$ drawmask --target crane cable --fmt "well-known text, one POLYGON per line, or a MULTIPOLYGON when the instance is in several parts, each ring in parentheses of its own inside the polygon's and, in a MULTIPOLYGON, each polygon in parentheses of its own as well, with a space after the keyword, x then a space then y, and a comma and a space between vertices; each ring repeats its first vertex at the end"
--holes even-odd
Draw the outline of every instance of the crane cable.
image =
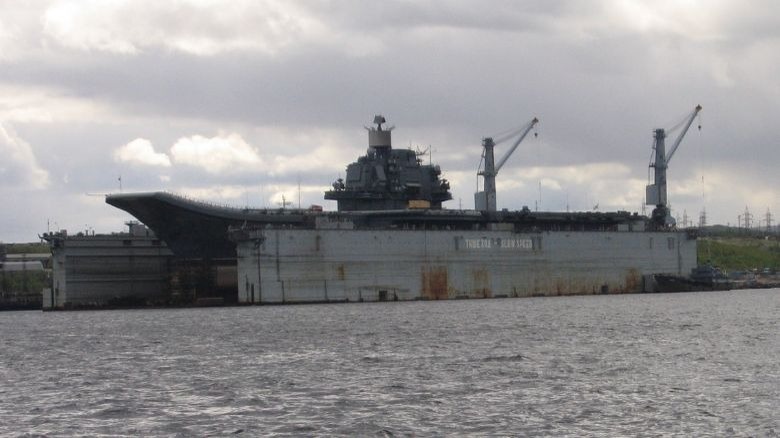
MULTIPOLYGON (((668 128, 664 129, 667 136, 674 132, 683 126, 692 114, 693 113, 689 112, 686 114, 678 121, 672 126, 668 128)), ((701 125, 699 123, 699 130, 701 129, 701 125)), ((700 117, 700 112, 696 115, 700 117)))
POLYGON ((511 138, 518 136, 520 134, 527 128, 528 124, 525 124, 517 128, 511 128, 508 130, 506 130, 492 136, 494 140, 494 146, 504 142, 511 138))
POLYGON ((478 167, 478 171, 476 175, 476 192, 479 192, 479 180, 480 172, 483 168, 483 166, 485 162, 485 151, 483 146, 482 150, 481 157, 478 167))

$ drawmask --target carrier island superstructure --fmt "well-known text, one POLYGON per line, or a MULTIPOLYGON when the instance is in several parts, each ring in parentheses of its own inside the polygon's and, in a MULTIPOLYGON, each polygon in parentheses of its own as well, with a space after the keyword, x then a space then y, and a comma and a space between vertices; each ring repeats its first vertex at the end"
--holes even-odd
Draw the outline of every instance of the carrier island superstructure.
MULTIPOLYGON (((164 240, 177 256, 237 265, 238 303, 280 303, 446 299, 638 292, 653 288, 650 279, 653 274, 685 275, 696 266, 696 238, 689 233, 658 224, 644 216, 627 212, 533 212, 526 208, 515 212, 495 209, 495 175, 507 156, 494 165, 491 139, 483 139, 484 190, 476 195, 477 208, 470 210, 450 210, 441 205, 452 197, 438 166, 424 164, 414 150, 392 149, 391 129, 384 128, 385 119, 377 115, 374 127, 368 128, 369 146, 366 154, 347 167, 346 180, 338 179, 324 197, 337 201, 338 211, 290 209, 264 210, 217 207, 161 192, 151 193, 108 195, 107 202, 133 214, 164 240)), ((536 118, 524 128, 523 137, 537 123, 536 118)))

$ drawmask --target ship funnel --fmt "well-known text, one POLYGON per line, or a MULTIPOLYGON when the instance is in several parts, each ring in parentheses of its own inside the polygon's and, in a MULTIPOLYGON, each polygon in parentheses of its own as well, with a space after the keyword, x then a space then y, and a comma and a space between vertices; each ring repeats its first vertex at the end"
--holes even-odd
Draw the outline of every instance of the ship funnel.
POLYGON ((369 149, 384 148, 391 148, 391 133, 392 127, 388 129, 383 129, 382 124, 387 122, 382 115, 376 115, 374 118, 374 123, 378 126, 368 129, 369 139, 369 149))

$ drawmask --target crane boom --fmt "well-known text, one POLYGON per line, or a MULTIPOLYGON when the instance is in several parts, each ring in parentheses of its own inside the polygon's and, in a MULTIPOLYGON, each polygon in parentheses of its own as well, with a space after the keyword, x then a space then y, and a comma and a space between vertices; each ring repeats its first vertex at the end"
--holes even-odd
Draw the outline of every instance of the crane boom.
POLYGON ((701 111, 702 107, 701 105, 697 105, 693 111, 689 116, 682 130, 676 139, 671 148, 666 158, 666 164, 668 165, 680 144, 698 113, 701 111))
POLYGON ((522 133, 512 146, 506 153, 499 161, 495 168, 494 174, 497 174, 509 158, 512 155, 519 145, 538 122, 538 120, 535 116, 524 128, 522 133))

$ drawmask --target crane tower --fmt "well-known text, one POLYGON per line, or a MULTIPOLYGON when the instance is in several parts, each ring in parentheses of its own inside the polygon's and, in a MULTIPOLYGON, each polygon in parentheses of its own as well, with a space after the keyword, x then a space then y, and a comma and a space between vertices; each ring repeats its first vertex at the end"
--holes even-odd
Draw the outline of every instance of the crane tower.
POLYGON ((646 204, 656 206, 651 215, 652 221, 657 228, 669 228, 675 226, 675 221, 670 212, 667 200, 667 170, 669 163, 695 118, 702 108, 701 105, 697 105, 684 121, 683 128, 667 154, 665 144, 666 130, 662 128, 654 130, 654 144, 653 148, 654 158, 649 167, 654 169, 654 180, 653 184, 648 185, 646 189, 646 204))
POLYGON ((475 209, 482 211, 497 211, 496 194, 496 187, 495 178, 499 171, 526 136, 534 127, 538 122, 538 118, 534 118, 517 131, 511 133, 496 141, 491 137, 487 137, 483 139, 483 153, 482 158, 484 166, 476 175, 483 177, 483 190, 475 192, 475 209), (494 161, 494 147, 499 143, 510 138, 519 133, 519 136, 512 146, 503 157, 499 161, 497 165, 494 161))

